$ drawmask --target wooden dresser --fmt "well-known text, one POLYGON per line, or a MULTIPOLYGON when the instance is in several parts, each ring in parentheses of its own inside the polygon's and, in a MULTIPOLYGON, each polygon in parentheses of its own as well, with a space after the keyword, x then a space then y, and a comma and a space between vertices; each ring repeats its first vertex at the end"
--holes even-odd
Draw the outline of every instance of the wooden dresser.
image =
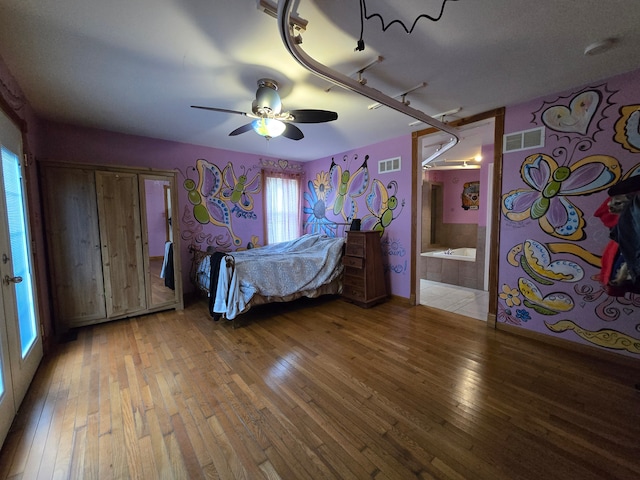
POLYGON ((368 308, 387 299, 387 290, 381 250, 380 233, 376 231, 347 231, 345 254, 342 261, 345 266, 343 288, 343 298, 364 308, 368 308))

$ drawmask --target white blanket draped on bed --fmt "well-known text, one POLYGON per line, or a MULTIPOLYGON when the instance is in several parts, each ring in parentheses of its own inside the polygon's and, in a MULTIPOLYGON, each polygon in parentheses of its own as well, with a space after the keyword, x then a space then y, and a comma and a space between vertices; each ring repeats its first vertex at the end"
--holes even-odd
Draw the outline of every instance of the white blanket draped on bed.
POLYGON ((336 238, 313 234, 308 234, 294 240, 230 254, 234 257, 235 268, 226 267, 224 260, 219 273, 216 297, 212 311, 224 314, 227 319, 231 320, 244 311, 253 296, 257 294, 267 297, 285 297, 297 292, 310 292, 336 279, 341 273, 343 268, 341 261, 344 238, 336 238))

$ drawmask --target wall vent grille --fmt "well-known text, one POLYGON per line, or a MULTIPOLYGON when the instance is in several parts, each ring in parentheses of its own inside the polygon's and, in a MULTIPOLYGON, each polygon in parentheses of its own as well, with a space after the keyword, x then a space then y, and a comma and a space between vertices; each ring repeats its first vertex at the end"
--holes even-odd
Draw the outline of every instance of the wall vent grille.
POLYGON ((504 135, 503 140, 503 152, 505 153, 537 148, 544 147, 545 131, 545 126, 504 135))
POLYGON ((400 171, 401 169, 401 157, 389 158, 391 159, 380 160, 378 163, 378 174, 400 171))

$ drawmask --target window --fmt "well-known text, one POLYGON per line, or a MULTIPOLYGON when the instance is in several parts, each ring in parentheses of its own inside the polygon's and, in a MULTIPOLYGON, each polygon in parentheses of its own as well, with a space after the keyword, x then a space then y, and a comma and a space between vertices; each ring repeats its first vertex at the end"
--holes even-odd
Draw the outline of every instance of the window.
POLYGON ((266 230, 266 244, 269 244, 291 240, 299 237, 301 233, 301 175, 285 173, 264 172, 264 202, 266 230))
POLYGON ((14 283, 19 324, 22 359, 27 355, 31 347, 37 341, 37 329, 34 292, 32 287, 34 279, 32 274, 26 216, 26 205, 23 188, 22 167, 18 155, 1 145, 0 152, 2 175, 4 182, 4 193, 6 197, 6 208, 12 261, 13 275, 21 280, 14 283))

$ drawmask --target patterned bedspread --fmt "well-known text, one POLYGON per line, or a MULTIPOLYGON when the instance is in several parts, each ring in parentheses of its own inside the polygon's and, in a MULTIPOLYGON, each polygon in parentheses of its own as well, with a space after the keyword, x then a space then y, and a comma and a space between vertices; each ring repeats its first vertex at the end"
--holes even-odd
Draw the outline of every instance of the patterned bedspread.
POLYGON ((286 297, 297 292, 310 292, 332 281, 341 275, 343 269, 341 261, 344 238, 336 238, 313 234, 308 234, 292 241, 273 244, 254 249, 231 253, 235 262, 235 269, 221 264, 213 312, 224 314, 227 319, 231 320, 244 311, 254 295, 258 294, 267 297, 286 297))

